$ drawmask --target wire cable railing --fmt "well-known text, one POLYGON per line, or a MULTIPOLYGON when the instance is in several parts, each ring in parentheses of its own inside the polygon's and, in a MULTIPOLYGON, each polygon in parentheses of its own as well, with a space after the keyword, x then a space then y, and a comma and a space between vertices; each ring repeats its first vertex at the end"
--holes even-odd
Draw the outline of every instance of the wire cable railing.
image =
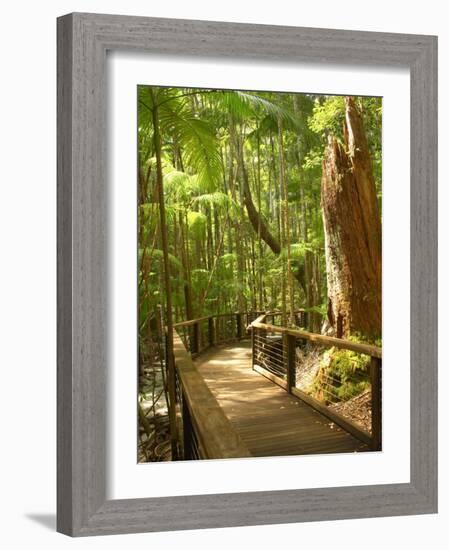
MULTIPOLYGON (((260 316, 251 323, 252 345, 252 368, 292 394, 304 401, 368 445, 374 450, 381 450, 381 391, 382 349, 376 346, 331 337, 279 325, 279 313, 268 313, 260 316)), ((306 316, 298 316, 298 323, 306 324, 306 316)))

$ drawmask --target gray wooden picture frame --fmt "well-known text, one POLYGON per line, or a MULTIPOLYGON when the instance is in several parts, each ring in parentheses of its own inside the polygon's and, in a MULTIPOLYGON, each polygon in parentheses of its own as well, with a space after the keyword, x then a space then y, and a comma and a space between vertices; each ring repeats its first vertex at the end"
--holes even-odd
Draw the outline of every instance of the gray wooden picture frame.
POLYGON ((75 536, 268 524, 367 517, 433 513, 437 511, 437 37, 429 36, 318 29, 75 13, 58 18, 58 415, 57 530, 75 536), (106 160, 106 53, 109 49, 165 54, 288 61, 300 61, 408 67, 411 73, 411 378, 411 483, 377 485, 117 500, 106 500, 106 382, 108 362, 107 347, 107 248, 108 238, 106 160))

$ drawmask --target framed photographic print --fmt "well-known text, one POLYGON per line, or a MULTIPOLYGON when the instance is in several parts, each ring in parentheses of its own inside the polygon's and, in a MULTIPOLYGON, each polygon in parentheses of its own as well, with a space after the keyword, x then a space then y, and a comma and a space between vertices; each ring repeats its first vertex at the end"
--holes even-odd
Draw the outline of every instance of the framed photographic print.
POLYGON ((58 19, 58 530, 72 536, 294 522, 437 512, 436 271, 437 52, 436 37, 72 13, 58 19))

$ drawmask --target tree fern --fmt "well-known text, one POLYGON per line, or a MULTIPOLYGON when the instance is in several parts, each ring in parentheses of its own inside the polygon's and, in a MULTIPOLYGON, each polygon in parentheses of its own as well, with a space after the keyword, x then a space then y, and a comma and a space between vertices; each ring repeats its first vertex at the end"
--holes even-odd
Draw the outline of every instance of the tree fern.
POLYGON ((216 192, 200 195, 194 198, 192 203, 202 206, 215 207, 223 210, 227 210, 231 215, 235 215, 242 211, 239 206, 230 196, 225 193, 218 191, 214 191, 216 192))

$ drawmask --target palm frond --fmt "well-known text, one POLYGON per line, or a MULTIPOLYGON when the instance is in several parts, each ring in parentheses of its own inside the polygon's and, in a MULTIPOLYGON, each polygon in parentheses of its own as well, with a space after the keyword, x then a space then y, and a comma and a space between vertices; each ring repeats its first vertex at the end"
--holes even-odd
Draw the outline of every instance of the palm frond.
POLYGON ((240 208, 238 204, 227 194, 219 191, 214 191, 216 192, 204 194, 194 197, 193 202, 201 206, 215 207, 223 210, 227 209, 230 214, 234 215, 240 212, 240 208))
POLYGON ((164 103, 159 112, 159 117, 162 133, 166 135, 174 135, 182 146, 182 152, 185 163, 191 167, 205 186, 211 191, 216 189, 221 180, 223 171, 222 163, 218 148, 218 141, 212 128, 207 122, 192 115, 189 109, 185 107, 184 102, 172 100, 164 103))
POLYGON ((293 112, 281 105, 268 100, 257 93, 253 92, 237 91, 218 90, 207 93, 212 93, 214 97, 214 102, 224 111, 228 113, 235 119, 239 121, 244 121, 250 118, 255 118, 257 115, 265 113, 267 117, 276 123, 280 119, 289 126, 296 128, 300 123, 298 119, 293 112))

